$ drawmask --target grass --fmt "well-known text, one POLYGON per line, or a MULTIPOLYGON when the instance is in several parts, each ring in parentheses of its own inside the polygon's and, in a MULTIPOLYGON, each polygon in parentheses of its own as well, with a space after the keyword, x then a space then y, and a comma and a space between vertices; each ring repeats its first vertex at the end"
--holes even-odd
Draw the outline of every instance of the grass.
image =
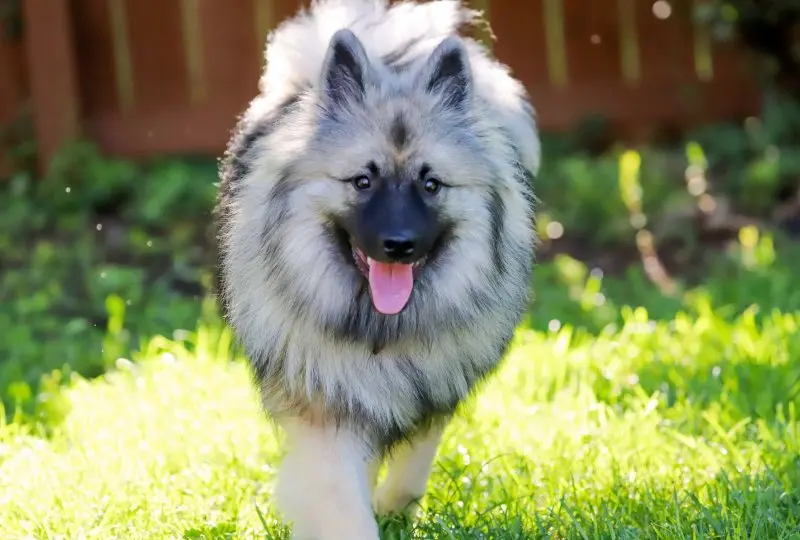
MULTIPOLYGON (((437 458, 422 517, 414 524, 383 520, 384 538, 745 538, 800 539, 800 363, 800 309, 772 309, 767 301, 738 313, 714 303, 707 293, 758 275, 756 268, 747 275, 715 276, 714 287, 685 292, 678 308, 660 318, 649 315, 646 308, 595 304, 586 310, 617 318, 593 331, 589 324, 574 326, 545 319, 547 311, 567 313, 563 304, 543 305, 519 331, 502 369, 469 401, 449 428, 437 458)), ((220 324, 208 323, 175 339, 155 336, 130 360, 120 360, 102 376, 46 386, 39 396, 35 417, 17 416, 0 427, 0 538, 285 538, 270 502, 271 485, 281 453, 280 437, 260 410, 244 360, 231 352, 230 335, 220 324)), ((563 263, 541 266, 543 280, 567 273, 563 263)), ((613 291, 612 283, 593 284, 588 276, 582 290, 613 291)))
MULTIPOLYGON (((647 279, 640 265, 613 277, 564 254, 537 265, 532 286, 536 300, 501 370, 465 405, 445 435, 419 521, 383 520, 384 538, 577 538, 759 538, 800 540, 800 288, 796 287, 799 245, 748 226, 727 249, 706 259, 666 293, 647 279)), ((169 161, 146 167, 104 159, 86 145, 63 155, 43 182, 19 175, 0 186, 0 356, 0 538, 286 538, 269 499, 276 467, 281 457, 281 437, 261 411, 243 358, 237 356, 212 304, 200 302, 208 281, 207 217, 217 181, 213 164, 169 161)), ((553 159, 539 182, 541 237, 547 242, 548 223, 558 223, 573 241, 613 253, 650 231, 657 247, 668 235, 657 228, 672 207, 695 203, 683 184, 687 165, 705 170, 706 159, 690 144, 684 159, 656 152, 609 154, 594 158, 570 151, 563 159, 553 159)), ((703 249, 697 231, 680 223, 687 251, 703 249)), ((743 192, 772 193, 761 185, 742 181, 743 192)))

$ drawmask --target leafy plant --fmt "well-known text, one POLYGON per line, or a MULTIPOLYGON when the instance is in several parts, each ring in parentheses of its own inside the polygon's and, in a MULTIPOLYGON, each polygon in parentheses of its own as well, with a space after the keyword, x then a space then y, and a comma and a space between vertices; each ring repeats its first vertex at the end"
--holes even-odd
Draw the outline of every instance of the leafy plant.
POLYGON ((0 399, 13 401, 11 385, 21 382, 35 389, 43 376, 54 370, 67 370, 87 376, 100 375, 120 357, 130 356, 145 336, 193 327, 202 315, 199 296, 205 293, 204 281, 209 268, 206 227, 213 199, 216 176, 213 163, 198 164, 188 160, 159 163, 135 163, 101 157, 92 144, 81 143, 62 150, 45 177, 37 180, 21 172, 0 187, 0 317, 0 399))

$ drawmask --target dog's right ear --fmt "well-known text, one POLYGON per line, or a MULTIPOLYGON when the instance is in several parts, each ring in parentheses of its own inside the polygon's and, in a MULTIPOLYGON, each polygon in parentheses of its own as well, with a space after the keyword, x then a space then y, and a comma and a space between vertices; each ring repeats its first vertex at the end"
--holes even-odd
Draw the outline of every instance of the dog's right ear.
POLYGON ((334 112, 338 109, 346 106, 350 103, 358 103, 363 100, 370 67, 369 61, 365 50, 361 42, 350 29, 339 29, 332 37, 323 63, 322 76, 320 83, 320 95, 324 106, 330 112, 334 112))
POLYGON ((425 89, 434 95, 439 96, 446 105, 453 108, 463 108, 470 98, 473 92, 473 82, 469 56, 460 38, 454 35, 445 37, 433 51, 423 68, 421 76, 425 89))

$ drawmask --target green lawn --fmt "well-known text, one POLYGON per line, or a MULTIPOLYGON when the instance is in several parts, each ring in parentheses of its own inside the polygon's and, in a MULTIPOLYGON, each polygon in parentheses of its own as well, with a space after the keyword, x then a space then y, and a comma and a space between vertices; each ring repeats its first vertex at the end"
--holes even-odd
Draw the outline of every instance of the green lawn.
MULTIPOLYGON (((690 145, 684 164, 656 153, 634 154, 611 154, 594 160, 578 154, 554 161, 539 183, 541 229, 556 220, 576 243, 615 256, 633 245, 632 215, 647 214, 661 252, 670 252, 699 286, 680 282, 676 294, 666 295, 646 279, 640 265, 612 278, 564 255, 537 265, 533 282, 535 301, 500 372, 459 412, 440 449, 422 514, 416 523, 385 522, 385 538, 609 538, 683 538, 800 539, 800 280, 800 244, 750 228, 741 230, 730 250, 696 263, 692 254, 705 248, 698 231, 671 218, 668 210, 691 199, 683 185, 686 166, 699 167, 698 148, 690 145), (660 222, 678 231, 658 231, 660 222)), ((281 439, 261 411, 243 359, 236 356, 212 304, 201 302, 212 260, 204 237, 216 179, 214 163, 166 162, 143 170, 131 164, 100 159, 88 146, 69 152, 45 182, 19 176, 0 185, 0 403, 0 515, 0 539, 283 538, 269 498, 281 439)), ((766 193, 761 175, 756 183, 717 182, 724 188, 751 185, 741 193, 766 193)))
MULTIPOLYGON (((434 469, 423 515, 416 524, 385 523, 386 538, 709 538, 800 539, 800 337, 800 316, 787 268, 780 272, 711 277, 705 295, 693 292, 658 317, 644 310, 612 304, 612 285, 598 286, 609 298, 585 303, 586 288, 577 295, 554 297, 544 289, 531 321, 521 330, 502 370, 465 406, 447 432, 434 469), (619 321, 593 329, 551 322, 548 313, 568 313, 568 303, 619 321), (711 303, 738 284, 761 296, 761 309, 738 310, 711 303), (795 298, 793 309, 771 309, 768 294, 776 294, 774 305, 795 298), (776 291, 769 288, 777 280, 787 288, 776 291)), ((0 426, 0 538, 282 538, 268 496, 280 454, 279 437, 261 412, 242 358, 230 360, 228 333, 212 323, 175 341, 155 336, 132 361, 122 361, 100 378, 46 386, 39 397, 38 420, 13 420, 0 426)), ((540 266, 540 280, 559 273, 555 265, 540 266)))

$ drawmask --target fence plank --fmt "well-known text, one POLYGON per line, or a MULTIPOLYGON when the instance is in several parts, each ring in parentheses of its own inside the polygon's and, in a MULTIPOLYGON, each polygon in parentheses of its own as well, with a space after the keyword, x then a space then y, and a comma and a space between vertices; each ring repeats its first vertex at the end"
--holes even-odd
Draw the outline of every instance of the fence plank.
MULTIPOLYGON (((254 15, 253 11, 243 9, 233 10, 221 3, 204 1, 199 4, 198 18, 202 38, 199 49, 205 61, 206 84, 210 100, 214 103, 236 103, 242 110, 258 90, 257 84, 264 50, 258 50, 252 46, 257 30, 250 20, 254 15)), ((264 40, 268 29, 264 28, 264 40)))
POLYGON ((268 33, 272 30, 276 23, 274 16, 274 9, 273 0, 253 0, 253 11, 255 24, 255 28, 257 48, 257 56, 260 62, 264 55, 268 33))
POLYGON ((73 34, 68 0, 26 0, 23 5, 26 33, 26 44, 35 128, 38 141, 40 166, 45 168, 61 145, 80 136, 80 105, 73 34))
POLYGON ((189 71, 187 64, 181 12, 181 2, 160 0, 124 0, 128 30, 135 94, 135 106, 129 113, 128 118, 147 113, 184 107, 191 102, 189 71))
MULTIPOLYGON (((185 59, 188 81, 188 92, 192 106, 198 104, 208 96, 206 74, 206 57, 203 53, 203 39, 201 27, 198 0, 181 0, 181 13, 185 59)), ((223 43, 215 44, 215 46, 223 46, 223 43)), ((210 5, 206 1, 204 5, 210 5)))
POLYGON ((636 4, 635 0, 618 0, 618 7, 621 67, 622 76, 624 81, 629 84, 633 84, 638 83, 641 77, 641 64, 639 50, 639 42, 636 21, 636 4))
POLYGON ((642 65, 642 77, 646 83, 671 85, 675 88, 693 86, 699 83, 695 69, 693 25, 691 19, 691 14, 686 6, 680 3, 658 0, 658 1, 639 6, 635 14, 638 30, 641 37, 641 56, 645 60, 642 65))
POLYGON ((125 113, 133 110, 135 99, 134 80, 131 55, 126 6, 124 0, 108 0, 109 19, 114 55, 114 70, 116 78, 116 87, 121 110, 125 113))
POLYGON ((25 72, 24 51, 20 43, 16 41, 5 41, 0 36, 0 87, 0 178, 12 171, 13 164, 7 152, 12 141, 7 136, 11 134, 7 131, 13 121, 17 119, 28 92, 26 83, 27 79, 25 72))
POLYGON ((91 81, 91 84, 80 84, 81 111, 84 116, 91 116, 99 112, 118 111, 123 112, 131 109, 134 103, 134 82, 130 52, 130 43, 125 24, 126 41, 123 47, 118 37, 120 28, 114 29, 112 8, 119 9, 109 0, 71 0, 72 6, 76 56, 79 81, 91 81))
POLYGON ((544 30, 546 38, 550 83, 557 87, 564 87, 568 84, 569 74, 569 66, 567 46, 565 34, 564 0, 544 0, 544 17, 545 21, 544 30))
POLYGON ((511 68, 513 74, 525 82, 529 93, 539 86, 549 86, 549 68, 547 54, 543 0, 532 0, 524 2, 517 0, 492 0, 492 30, 497 38, 494 44, 494 54, 511 68))

